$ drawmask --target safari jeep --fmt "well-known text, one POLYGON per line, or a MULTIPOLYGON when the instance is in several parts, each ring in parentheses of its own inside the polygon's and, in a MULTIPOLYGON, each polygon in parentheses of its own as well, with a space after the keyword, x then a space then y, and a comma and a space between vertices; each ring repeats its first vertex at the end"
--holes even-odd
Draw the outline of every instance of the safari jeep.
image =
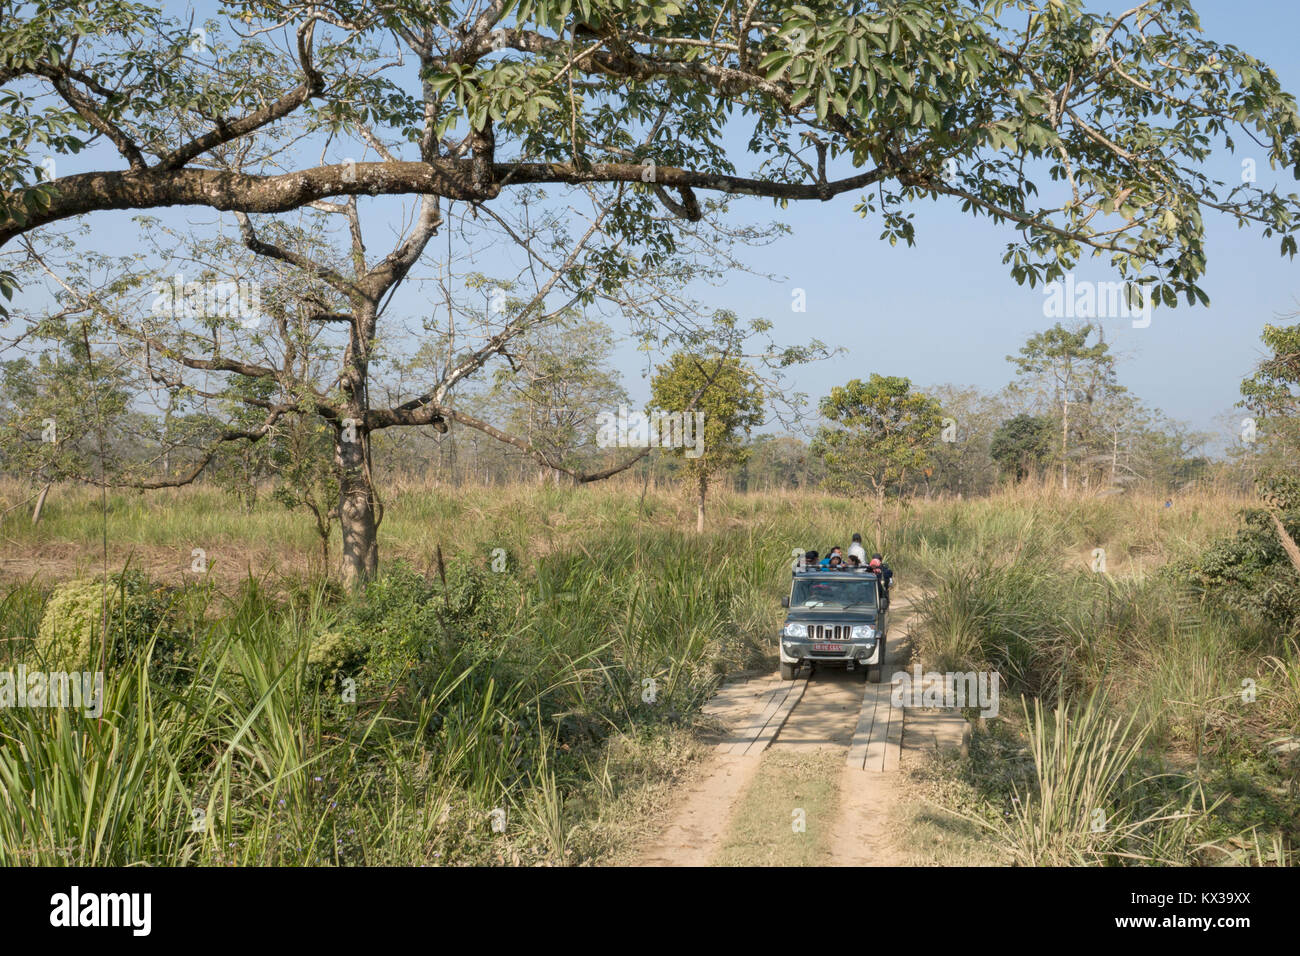
POLYGON ((885 656, 888 592, 876 575, 863 571, 834 571, 811 569, 794 571, 790 596, 781 601, 788 610, 779 640, 781 679, 793 680, 801 666, 843 665, 850 671, 860 667, 867 671, 867 679, 875 684, 880 681, 885 656))

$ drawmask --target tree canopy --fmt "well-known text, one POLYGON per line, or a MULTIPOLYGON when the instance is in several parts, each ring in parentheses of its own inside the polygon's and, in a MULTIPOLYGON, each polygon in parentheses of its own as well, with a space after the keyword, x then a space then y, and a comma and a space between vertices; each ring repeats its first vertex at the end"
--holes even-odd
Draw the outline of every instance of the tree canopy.
POLYGON ((681 458, 685 477, 695 488, 697 496, 697 532, 704 531, 705 505, 709 483, 723 470, 744 463, 750 451, 744 444, 753 429, 763 423, 765 394, 759 376, 736 356, 724 353, 702 356, 679 351, 657 369, 651 384, 651 407, 670 414, 681 413, 688 442, 678 437, 672 453, 681 458))
POLYGON ((891 487, 901 485, 909 475, 927 466, 932 446, 940 432, 941 410, 938 401, 913 389, 907 378, 873 373, 867 382, 855 379, 842 386, 834 386, 820 404, 821 413, 830 422, 819 430, 813 446, 826 460, 829 485, 850 494, 860 494, 868 488, 879 498, 891 487))
POLYGON ((993 434, 990 446, 990 454, 1004 473, 1019 481, 1044 470, 1051 459, 1054 425, 1050 419, 1021 413, 1001 423, 993 434))
MULTIPOLYGON (((1082 0, 893 0, 881 2, 754 0, 358 0, 349 3, 229 2, 205 24, 167 14, 162 5, 124 0, 43 1, 6 8, 0 27, 0 245, 48 224, 103 210, 195 205, 252 215, 285 212, 331 197, 410 195, 488 205, 538 184, 625 186, 624 209, 607 227, 655 256, 674 244, 674 219, 693 221, 706 214, 696 192, 822 201, 850 192, 891 242, 914 238, 907 201, 948 196, 965 210, 1015 227, 1003 257, 1017 281, 1053 280, 1087 253, 1105 256, 1120 273, 1150 283, 1159 302, 1204 300, 1204 210, 1218 210, 1280 238, 1283 253, 1295 254, 1296 199, 1245 175, 1237 184, 1214 179, 1206 161, 1244 139, 1269 165, 1300 173, 1296 104, 1267 66, 1243 50, 1205 38, 1190 0, 1141 0, 1117 16, 1089 12, 1082 0)), ((628 264, 610 256, 587 266, 614 283, 628 264)))

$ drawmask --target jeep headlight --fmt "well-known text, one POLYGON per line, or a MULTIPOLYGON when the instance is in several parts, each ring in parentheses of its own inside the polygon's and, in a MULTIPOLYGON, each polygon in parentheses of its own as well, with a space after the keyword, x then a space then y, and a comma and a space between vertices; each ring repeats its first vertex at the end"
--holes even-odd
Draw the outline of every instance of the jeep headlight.
POLYGON ((794 622, 790 622, 785 624, 783 631, 783 636, 797 638, 806 638, 808 635, 808 629, 806 624, 794 622))
POLYGON ((857 641, 868 641, 875 640, 876 636, 876 631, 874 626, 870 625, 859 625, 853 627, 851 634, 851 639, 857 641))

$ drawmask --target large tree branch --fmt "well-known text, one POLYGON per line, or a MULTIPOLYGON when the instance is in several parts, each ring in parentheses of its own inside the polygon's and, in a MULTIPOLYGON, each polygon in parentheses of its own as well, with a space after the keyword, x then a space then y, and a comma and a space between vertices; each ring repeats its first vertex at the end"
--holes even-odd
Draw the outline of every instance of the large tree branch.
MULTIPOLYGON (((0 245, 39 226, 96 211, 115 209, 140 209, 192 205, 249 213, 274 213, 290 211, 332 196, 363 196, 429 194, 460 201, 482 201, 494 198, 505 184, 641 183, 648 166, 631 163, 597 163, 578 170, 570 163, 500 162, 493 164, 492 182, 480 190, 473 181, 473 161, 441 158, 428 162, 334 164, 275 175, 254 175, 225 170, 198 169, 104 171, 63 176, 46 185, 52 193, 48 209, 29 209, 24 219, 0 218, 0 245)), ((795 200, 823 200, 882 181, 891 173, 881 167, 824 184, 783 182, 656 165, 653 182, 666 187, 795 200)), ((3 198, 18 206, 17 197, 11 193, 3 198)))

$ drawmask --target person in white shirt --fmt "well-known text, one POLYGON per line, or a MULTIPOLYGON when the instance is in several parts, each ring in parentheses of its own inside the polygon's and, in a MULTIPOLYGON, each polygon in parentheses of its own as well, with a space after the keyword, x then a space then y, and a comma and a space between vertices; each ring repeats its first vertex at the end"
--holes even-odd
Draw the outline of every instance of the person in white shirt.
POLYGON ((867 562, 867 557, 860 533, 854 533, 852 537, 852 542, 847 552, 851 556, 857 556, 861 564, 865 565, 867 562))

